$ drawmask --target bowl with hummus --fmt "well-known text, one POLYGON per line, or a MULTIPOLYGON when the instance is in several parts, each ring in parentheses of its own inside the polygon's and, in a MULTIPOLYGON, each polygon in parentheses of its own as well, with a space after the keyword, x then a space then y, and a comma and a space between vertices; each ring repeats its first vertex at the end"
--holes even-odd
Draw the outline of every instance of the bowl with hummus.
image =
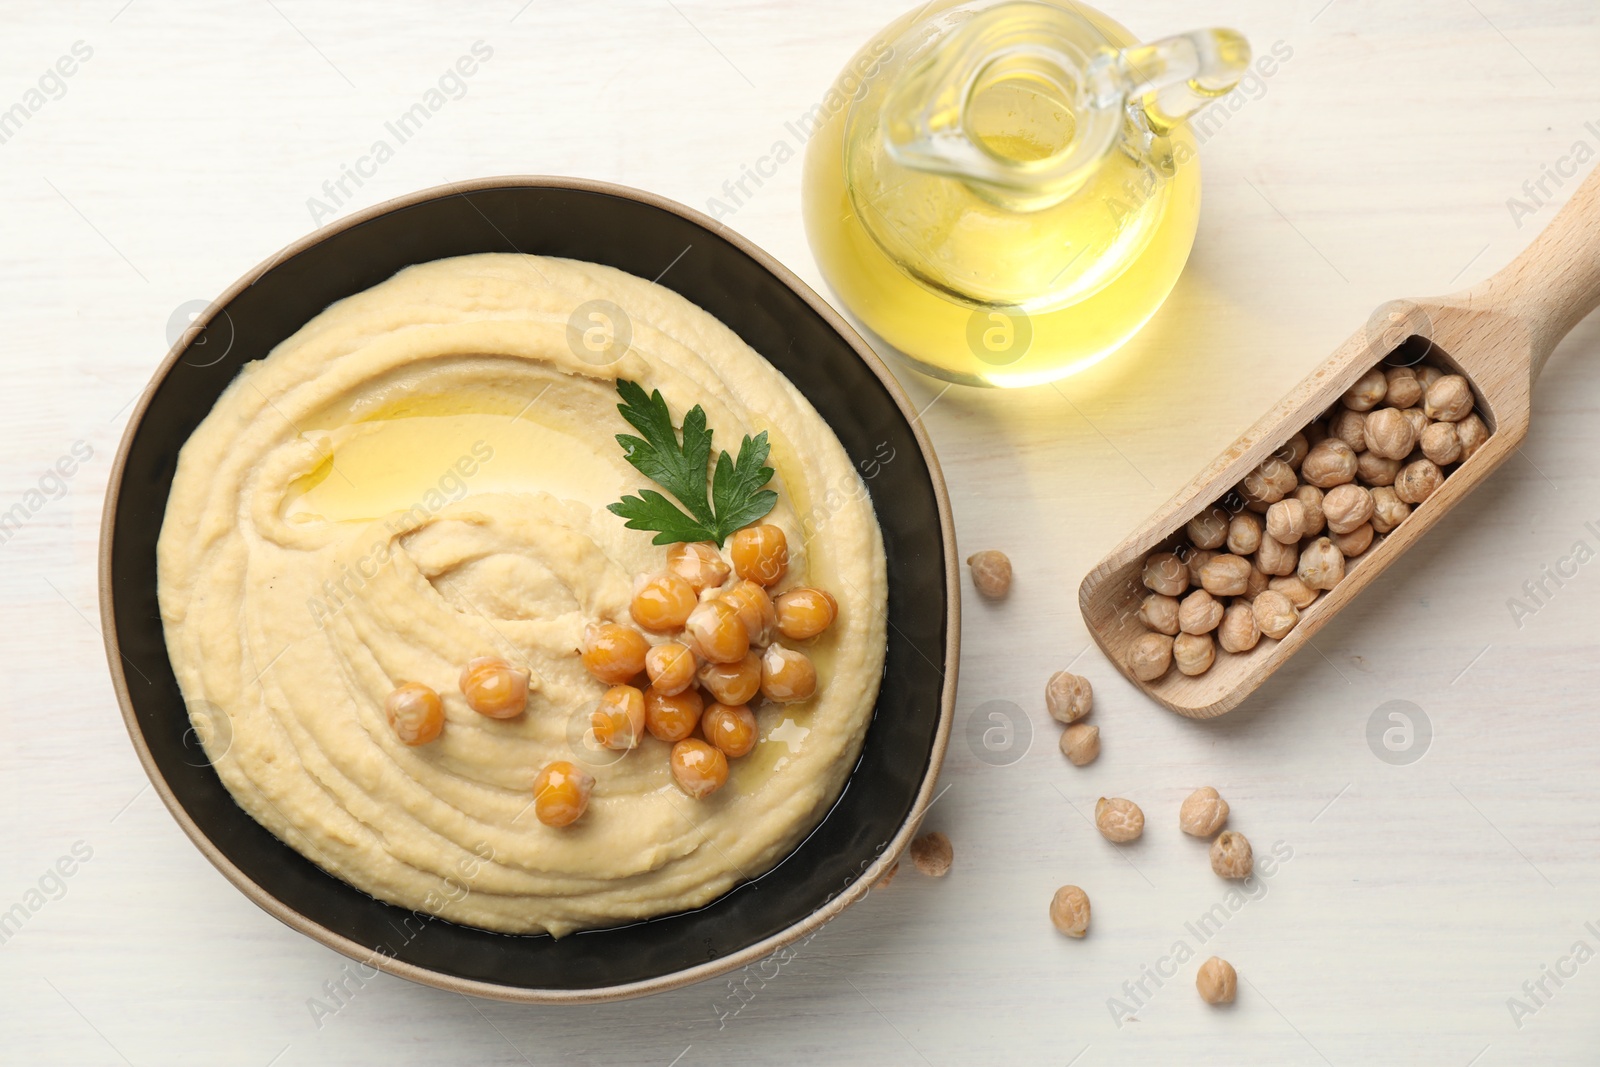
POLYGON ((664 990, 755 962, 816 930, 864 894, 898 857, 931 800, 948 733, 955 690, 959 604, 951 517, 936 460, 911 406, 883 365, 836 313, 769 255, 704 215, 638 190, 574 179, 500 177, 421 192, 328 225, 247 274, 198 318, 163 363, 132 415, 110 482, 102 532, 101 595, 110 670, 135 747, 159 795, 190 838, 235 886, 277 919, 368 966, 454 991, 519 1001, 592 1002, 664 990))

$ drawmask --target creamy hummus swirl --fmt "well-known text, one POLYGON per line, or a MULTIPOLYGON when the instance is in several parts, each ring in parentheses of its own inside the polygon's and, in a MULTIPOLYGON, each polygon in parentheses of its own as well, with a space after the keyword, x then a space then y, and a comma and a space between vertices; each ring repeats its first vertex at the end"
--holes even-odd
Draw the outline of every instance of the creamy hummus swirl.
POLYGON ((236 378, 181 452, 158 547, 159 597, 170 659, 209 758, 237 802, 271 832, 332 874, 384 901, 496 931, 563 933, 697 907, 776 864, 823 815, 853 766, 875 703, 885 652, 886 575, 882 539, 864 486, 837 438, 791 383, 719 321, 668 289, 601 265, 522 255, 479 255, 421 264, 329 308, 236 378), (728 785, 704 801, 690 799, 671 782, 667 744, 652 738, 620 757, 583 743, 590 709, 603 690, 577 658, 588 623, 627 619, 633 578, 662 569, 666 551, 603 507, 649 483, 626 463, 613 435, 631 431, 616 410, 618 376, 662 392, 675 419, 701 404, 720 448, 735 451, 744 434, 769 433, 779 502, 768 519, 788 534, 790 571, 778 588, 814 584, 838 598, 837 623, 805 648, 818 664, 819 693, 806 703, 755 707, 761 741, 749 756, 732 761, 728 785), (538 682, 523 716, 499 722, 470 711, 457 688, 461 665, 488 653, 528 666, 538 682), (532 779, 556 758, 585 764, 598 781, 587 814, 567 829, 544 827, 530 809, 532 779), (447 724, 437 741, 411 749, 397 739, 382 710, 391 689, 416 680, 442 694, 447 724), (569 332, 569 319, 596 300, 622 308, 632 340, 623 358, 604 365, 569 332), (439 454, 442 425, 467 434, 439 454), (398 490, 420 476, 427 490, 398 490))

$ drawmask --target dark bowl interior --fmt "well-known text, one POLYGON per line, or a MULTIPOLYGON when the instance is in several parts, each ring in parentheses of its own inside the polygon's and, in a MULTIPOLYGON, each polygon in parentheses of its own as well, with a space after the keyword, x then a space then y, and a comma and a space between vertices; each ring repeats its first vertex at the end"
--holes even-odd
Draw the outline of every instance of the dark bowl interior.
POLYGON ((892 392, 820 311, 743 248, 695 219, 617 192, 506 180, 407 203, 339 230, 285 257, 226 302, 159 379, 126 443, 104 575, 132 713, 157 771, 186 815, 239 872, 287 908, 334 935, 437 974, 520 990, 585 991, 649 982, 733 954, 783 932, 853 885, 906 821, 934 758, 942 713, 948 613, 944 527, 936 478, 892 392), (789 378, 828 421, 853 459, 864 467, 887 547, 890 627, 884 682, 862 755, 841 797, 818 827, 777 867, 698 910, 566 937, 503 935, 421 916, 378 901, 328 874, 271 835, 235 804, 197 745, 165 648, 156 595, 155 550, 179 450, 244 363, 259 359, 332 302, 376 285, 410 264, 483 251, 518 251, 601 262, 668 286, 722 320, 789 378))

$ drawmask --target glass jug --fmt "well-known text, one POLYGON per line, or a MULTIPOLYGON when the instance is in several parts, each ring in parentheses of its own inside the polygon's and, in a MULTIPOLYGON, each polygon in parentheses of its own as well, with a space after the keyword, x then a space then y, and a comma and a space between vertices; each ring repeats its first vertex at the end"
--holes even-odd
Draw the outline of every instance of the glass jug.
POLYGON ((1141 45, 1106 15, 1068 0, 937 0, 891 24, 854 57, 814 115, 804 174, 804 211, 809 241, 828 284, 857 317, 921 371, 971 385, 1026 386, 1065 377, 1109 355, 1139 330, 1165 300, 1187 260, 1198 222, 1200 178, 1195 143, 1182 121, 1235 87, 1251 59, 1248 43, 1232 30, 1205 30, 1141 45))

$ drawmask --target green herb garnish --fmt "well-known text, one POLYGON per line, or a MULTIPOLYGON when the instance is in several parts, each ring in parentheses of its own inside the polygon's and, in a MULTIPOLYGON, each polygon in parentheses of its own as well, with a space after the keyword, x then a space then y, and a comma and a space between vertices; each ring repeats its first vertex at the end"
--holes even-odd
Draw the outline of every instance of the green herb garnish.
POLYGON ((673 495, 684 506, 680 509, 658 491, 647 489, 608 506, 608 510, 627 520, 625 528, 658 531, 653 544, 710 541, 720 546, 730 534, 769 513, 777 501, 777 493, 764 487, 775 471, 764 465, 770 451, 766 432, 743 437, 736 460, 725 451, 719 454, 708 486, 712 438, 703 409, 697 404, 684 415, 681 445, 662 394, 658 390, 648 395, 636 382, 618 379, 616 388, 623 399, 617 410, 643 437, 621 434, 615 436, 631 465, 673 495))

